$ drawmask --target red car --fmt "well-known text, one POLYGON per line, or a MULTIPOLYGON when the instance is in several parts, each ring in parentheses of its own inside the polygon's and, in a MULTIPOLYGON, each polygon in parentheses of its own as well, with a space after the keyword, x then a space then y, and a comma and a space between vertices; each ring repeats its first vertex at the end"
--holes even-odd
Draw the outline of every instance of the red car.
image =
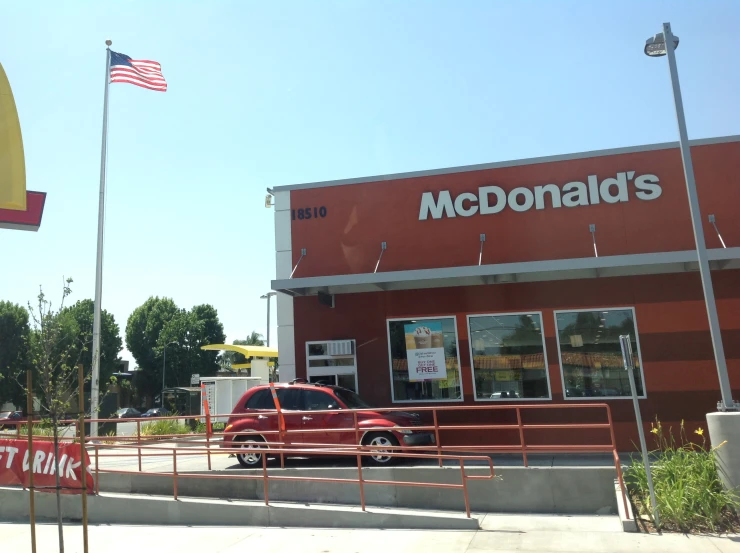
POLYGON ((18 425, 12 423, 24 420, 23 419, 22 412, 18 411, 12 411, 10 412, 4 412, 0 413, 0 429, 7 429, 16 430, 18 425), (10 423, 12 424, 5 424, 10 423))
MULTIPOLYGON (((346 428, 354 428, 354 418, 349 409, 373 409, 353 391, 335 386, 302 383, 274 384, 288 433, 283 442, 290 444, 314 444, 357 445, 354 431, 340 432, 301 432, 301 430, 322 430, 346 428), (330 413, 311 414, 311 411, 334 411, 330 413)), ((270 387, 263 385, 248 390, 237 403, 225 427, 222 448, 242 447, 250 451, 236 455, 239 462, 244 467, 261 466, 262 458, 258 451, 261 442, 270 441, 275 442, 280 441, 277 434, 264 434, 266 431, 278 431, 278 416, 266 416, 276 410, 270 387), (238 414, 256 414, 252 417, 233 417, 238 414)), ((364 445, 383 446, 416 446, 435 444, 434 433, 424 430, 397 429, 421 425, 418 415, 404 412, 393 412, 385 414, 372 411, 358 412, 358 425, 360 429, 360 443, 364 445)), ((380 454, 367 457, 373 465, 388 466, 397 458, 380 454)))

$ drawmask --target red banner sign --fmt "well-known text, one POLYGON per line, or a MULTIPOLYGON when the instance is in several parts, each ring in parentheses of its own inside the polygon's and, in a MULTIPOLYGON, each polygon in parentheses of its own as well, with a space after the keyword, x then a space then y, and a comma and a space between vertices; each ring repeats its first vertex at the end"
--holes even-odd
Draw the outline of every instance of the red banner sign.
MULTIPOLYGON (((28 440, 0 439, 0 485, 29 486, 29 471, 32 465, 34 477, 34 487, 39 491, 54 491, 56 484, 55 480, 56 466, 54 455, 54 444, 50 441, 33 441, 33 461, 29 461, 28 440)), ((59 468, 60 484, 63 493, 79 493, 82 487, 82 470, 80 444, 60 443, 58 464, 59 468)), ((85 453, 85 460, 87 468, 86 482, 88 493, 93 493, 94 483, 87 453, 85 453)))

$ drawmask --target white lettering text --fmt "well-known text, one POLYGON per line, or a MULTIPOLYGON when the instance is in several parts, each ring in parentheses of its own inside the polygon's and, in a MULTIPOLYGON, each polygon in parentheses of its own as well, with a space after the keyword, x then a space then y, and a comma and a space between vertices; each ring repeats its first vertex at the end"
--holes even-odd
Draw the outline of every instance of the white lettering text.
POLYGON ((449 190, 441 190, 435 199, 435 192, 424 192, 421 199, 419 220, 448 218, 457 216, 468 217, 478 214, 485 215, 500 213, 507 207, 517 212, 525 212, 534 207, 539 211, 548 208, 573 207, 595 205, 602 201, 611 204, 629 201, 629 185, 632 181, 636 190, 634 195, 640 200, 653 200, 659 198, 662 192, 658 176, 651 174, 641 175, 633 180, 636 171, 625 171, 599 181, 598 175, 587 175, 587 184, 581 181, 571 181, 560 187, 555 184, 538 185, 532 188, 516 187, 507 193, 503 188, 493 185, 479 187, 477 196, 471 192, 462 192, 453 199, 449 190))

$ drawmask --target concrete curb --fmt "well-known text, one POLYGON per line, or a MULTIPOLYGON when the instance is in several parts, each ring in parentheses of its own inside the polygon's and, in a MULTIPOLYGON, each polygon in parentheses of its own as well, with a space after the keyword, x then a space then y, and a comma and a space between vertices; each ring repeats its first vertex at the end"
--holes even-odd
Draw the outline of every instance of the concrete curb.
POLYGON ((627 510, 625 513, 624 505, 622 500, 621 489, 619 482, 616 478, 614 482, 615 491, 619 517, 624 532, 633 533, 638 533, 639 531, 630 500, 629 499, 629 495, 625 489, 627 496, 627 510))
MULTIPOLYGON (((452 530, 476 530, 481 527, 477 517, 467 518, 464 514, 371 508, 364 512, 360 508, 322 505, 274 504, 267 506, 260 502, 180 498, 176 501, 165 497, 116 494, 88 496, 88 522, 92 524, 124 524, 147 525, 296 527, 334 528, 452 530)), ((29 522, 28 492, 18 489, 1 488, 0 493, 0 520, 7 522, 29 522)), ((57 514, 55 493, 35 493, 35 508, 37 521, 55 521, 57 514)), ((78 522, 82 519, 80 495, 62 495, 61 500, 64 520, 78 522)))

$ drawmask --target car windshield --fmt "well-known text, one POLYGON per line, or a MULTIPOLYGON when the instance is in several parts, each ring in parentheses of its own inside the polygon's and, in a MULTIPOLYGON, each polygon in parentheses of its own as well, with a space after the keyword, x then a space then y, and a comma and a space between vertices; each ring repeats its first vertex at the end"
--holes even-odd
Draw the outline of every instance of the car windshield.
POLYGON ((342 388, 334 388, 334 393, 351 409, 358 409, 371 408, 373 407, 366 402, 356 393, 350 390, 342 388))

